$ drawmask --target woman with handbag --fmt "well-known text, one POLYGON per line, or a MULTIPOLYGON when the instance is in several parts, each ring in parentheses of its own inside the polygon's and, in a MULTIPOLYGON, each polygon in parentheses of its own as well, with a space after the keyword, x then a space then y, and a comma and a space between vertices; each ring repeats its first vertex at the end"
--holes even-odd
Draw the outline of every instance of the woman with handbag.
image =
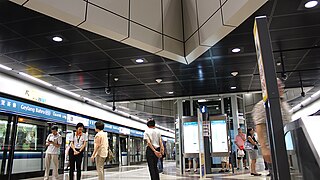
POLYGON ((91 157, 91 160, 96 162, 96 167, 98 174, 98 179, 100 180, 104 180, 104 164, 108 155, 108 137, 107 132, 105 132, 103 131, 104 127, 104 123, 101 121, 97 121, 95 124, 96 127, 95 130, 98 133, 95 135, 94 142, 94 149, 93 153, 91 157))
POLYGON ((258 143, 256 139, 255 140, 254 132, 253 128, 248 128, 247 131, 247 136, 246 149, 249 154, 249 157, 251 161, 251 165, 250 172, 251 170, 251 175, 256 176, 261 176, 261 174, 257 173, 256 170, 256 162, 258 155, 258 146, 257 148, 258 143))
POLYGON ((149 171, 151 178, 151 180, 158 180, 160 179, 157 165, 158 159, 161 158, 163 153, 164 153, 164 149, 162 141, 160 132, 159 131, 155 129, 155 122, 153 119, 149 119, 147 123, 148 129, 145 130, 144 135, 144 140, 146 140, 147 144, 146 154, 147 158, 148 168, 149 166, 149 171))

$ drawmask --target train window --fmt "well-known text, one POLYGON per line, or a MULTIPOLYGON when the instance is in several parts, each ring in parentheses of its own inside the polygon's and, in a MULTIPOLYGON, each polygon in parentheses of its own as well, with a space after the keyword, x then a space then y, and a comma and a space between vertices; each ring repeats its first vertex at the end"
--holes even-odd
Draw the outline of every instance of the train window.
POLYGON ((2 120, 1 116, 0 119, 0 150, 1 152, 4 148, 5 139, 7 126, 7 120, 2 120))
POLYGON ((27 150, 27 151, 32 150, 36 150, 40 147, 39 146, 37 143, 37 129, 38 131, 37 125, 28 124, 22 123, 18 123, 16 141, 16 150, 27 150))

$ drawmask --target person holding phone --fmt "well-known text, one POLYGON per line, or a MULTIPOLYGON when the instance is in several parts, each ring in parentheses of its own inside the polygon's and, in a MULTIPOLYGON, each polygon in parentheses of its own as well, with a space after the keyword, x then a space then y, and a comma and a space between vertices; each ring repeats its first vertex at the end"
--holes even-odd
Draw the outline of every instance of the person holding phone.
POLYGON ((148 121, 147 123, 148 129, 145 130, 144 135, 144 139, 147 143, 147 147, 146 151, 147 161, 149 169, 150 177, 151 175, 151 180, 158 180, 160 179, 157 164, 159 158, 161 158, 164 153, 164 149, 161 137, 161 133, 155 128, 155 121, 152 119, 148 119, 148 121))
POLYGON ((48 136, 46 140, 46 144, 47 148, 45 158, 45 173, 44 180, 49 180, 49 176, 51 161, 53 161, 53 166, 54 164, 53 171, 52 176, 53 176, 52 180, 57 180, 58 178, 58 165, 59 161, 58 158, 60 147, 62 143, 62 137, 58 132, 58 127, 56 126, 52 126, 51 128, 51 132, 48 136))

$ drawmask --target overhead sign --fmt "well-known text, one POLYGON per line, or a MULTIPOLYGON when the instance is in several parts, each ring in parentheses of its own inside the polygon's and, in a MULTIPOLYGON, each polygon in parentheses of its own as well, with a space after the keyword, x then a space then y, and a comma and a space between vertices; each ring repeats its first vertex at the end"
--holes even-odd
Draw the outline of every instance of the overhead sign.
MULTIPOLYGON (((6 98, 0 97, 0 111, 29 117, 37 118, 41 120, 46 120, 59 123, 62 123, 75 125, 80 122, 84 124, 85 127, 88 127, 94 129, 95 127, 95 122, 97 122, 98 121, 88 119, 83 117, 65 113, 38 106, 18 101, 6 98)), ((114 125, 106 123, 105 124, 105 131, 128 135, 139 137, 143 137, 143 131, 140 131, 114 125)))
POLYGON ((66 122, 67 116, 67 114, 49 109, 22 102, 0 97, 0 110, 2 111, 25 116, 37 117, 42 119, 51 120, 57 122, 66 122))

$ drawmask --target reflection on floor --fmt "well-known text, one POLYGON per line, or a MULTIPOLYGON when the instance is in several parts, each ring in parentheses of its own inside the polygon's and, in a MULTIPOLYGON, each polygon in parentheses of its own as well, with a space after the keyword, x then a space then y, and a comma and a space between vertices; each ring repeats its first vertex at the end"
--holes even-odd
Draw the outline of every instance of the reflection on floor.
MULTIPOLYGON (((146 164, 142 164, 144 165, 129 166, 113 168, 106 169, 105 174, 105 179, 110 180, 124 180, 128 179, 133 180, 146 180, 150 179, 149 172, 146 164)), ((213 174, 207 175, 206 179, 225 180, 243 180, 247 179, 258 180, 267 180, 271 179, 265 175, 269 173, 264 170, 264 166, 262 160, 260 159, 257 164, 257 171, 263 175, 259 177, 251 176, 248 170, 235 170, 234 175, 232 172, 226 173, 218 173, 219 169, 213 169, 213 174)), ((190 180, 199 179, 199 173, 190 172, 182 176, 177 174, 175 164, 175 162, 164 162, 164 173, 160 175, 160 180, 190 180)), ((87 180, 96 180, 97 176, 96 171, 82 171, 82 179, 87 180)), ((59 175, 59 180, 69 180, 67 171, 64 175, 59 175)), ((38 178, 32 178, 32 180, 43 180, 43 176, 38 178)), ((292 178, 295 179, 297 178, 292 178)))

